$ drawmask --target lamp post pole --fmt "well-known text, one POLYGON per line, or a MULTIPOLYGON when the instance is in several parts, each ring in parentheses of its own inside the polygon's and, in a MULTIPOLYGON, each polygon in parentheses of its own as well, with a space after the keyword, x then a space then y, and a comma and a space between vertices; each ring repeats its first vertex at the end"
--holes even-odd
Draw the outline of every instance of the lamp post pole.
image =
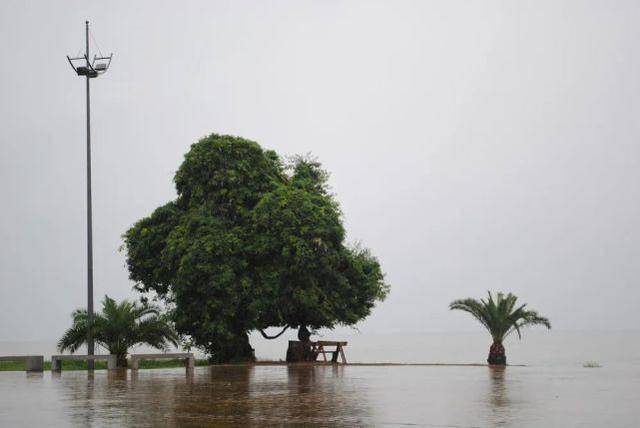
MULTIPOLYGON (((94 355, 94 340, 92 327, 94 319, 93 290, 93 279, 92 212, 91 140, 90 117, 90 79, 95 78, 107 71, 110 65, 113 54, 104 57, 100 51, 100 56, 94 55, 94 59, 90 59, 89 26, 89 21, 85 21, 85 55, 81 57, 71 57, 67 56, 67 60, 76 74, 86 78, 86 154, 87 158, 86 169, 87 182, 86 186, 87 194, 87 309, 88 323, 90 327, 87 332, 87 351, 88 355, 94 355)), ((88 369, 94 370, 94 361, 88 360, 88 369)))
MULTIPOLYGON (((89 325, 92 326, 94 317, 93 298, 93 260, 92 237, 92 208, 91 147, 90 116, 90 77, 87 73, 86 80, 86 149, 87 161, 86 165, 87 179, 87 183, 86 187, 87 193, 87 308, 89 325)), ((89 328, 87 335, 87 351, 88 355, 94 355, 94 341, 92 328, 89 328)), ((87 70, 91 67, 89 60, 89 21, 85 21, 86 29, 85 33, 86 39, 86 54, 87 70)), ((88 366, 89 370, 94 370, 94 362, 89 359, 88 366)))

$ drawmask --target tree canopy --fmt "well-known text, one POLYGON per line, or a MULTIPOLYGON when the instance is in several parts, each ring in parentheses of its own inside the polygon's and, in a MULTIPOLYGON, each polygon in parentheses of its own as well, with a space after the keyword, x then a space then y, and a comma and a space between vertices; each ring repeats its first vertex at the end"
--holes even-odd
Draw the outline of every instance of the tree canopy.
POLYGON ((124 236, 130 277, 142 293, 153 293, 170 304, 178 332, 190 336, 195 345, 206 350, 217 360, 248 359, 253 354, 246 334, 254 329, 263 332, 268 327, 320 328, 354 324, 368 316, 376 301, 384 299, 388 291, 380 265, 369 250, 345 244, 345 232, 338 203, 328 190, 326 171, 313 159, 297 157, 287 164, 273 151, 263 150, 257 143, 236 137, 213 134, 192 145, 175 177, 178 197, 139 221, 124 236))

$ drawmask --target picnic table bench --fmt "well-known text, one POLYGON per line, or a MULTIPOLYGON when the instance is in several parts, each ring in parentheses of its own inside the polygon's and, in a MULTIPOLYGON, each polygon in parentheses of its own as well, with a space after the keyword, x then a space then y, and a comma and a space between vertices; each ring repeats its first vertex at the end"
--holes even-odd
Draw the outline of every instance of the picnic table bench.
POLYGON ((25 364, 25 371, 30 372, 42 372, 44 368, 44 356, 40 355, 29 355, 27 356, 0 356, 0 361, 23 361, 25 364))
POLYGON ((193 353, 160 353, 158 354, 132 354, 129 361, 131 370, 138 370, 139 366, 139 361, 142 360, 171 359, 185 359, 185 366, 188 370, 194 368, 195 362, 193 353))
POLYGON ((323 356, 324 362, 327 362, 327 352, 332 352, 331 363, 338 363, 338 356, 340 356, 343 364, 346 364, 347 362, 344 352, 343 347, 347 345, 347 342, 337 341, 316 341, 311 343, 312 351, 316 356, 320 354, 324 355, 323 356), (335 351, 326 351, 325 346, 331 347, 335 346, 335 351))
POLYGON ((51 360, 52 364, 51 369, 54 372, 62 372, 62 361, 94 361, 103 360, 107 361, 107 367, 110 371, 117 368, 117 356, 114 354, 107 354, 103 355, 52 355, 51 360))

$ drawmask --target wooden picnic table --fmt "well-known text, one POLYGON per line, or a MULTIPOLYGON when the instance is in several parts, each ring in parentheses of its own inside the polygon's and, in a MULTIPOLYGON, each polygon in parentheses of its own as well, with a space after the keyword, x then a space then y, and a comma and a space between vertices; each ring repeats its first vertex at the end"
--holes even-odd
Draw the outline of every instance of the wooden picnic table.
POLYGON ((343 364, 346 364, 347 362, 344 352, 343 347, 347 345, 347 342, 339 341, 311 341, 312 351, 317 355, 322 354, 323 356, 324 362, 327 362, 327 352, 332 352, 331 363, 338 363, 338 356, 340 356, 343 364), (325 347, 333 347, 337 348, 333 351, 329 351, 325 350, 325 347))

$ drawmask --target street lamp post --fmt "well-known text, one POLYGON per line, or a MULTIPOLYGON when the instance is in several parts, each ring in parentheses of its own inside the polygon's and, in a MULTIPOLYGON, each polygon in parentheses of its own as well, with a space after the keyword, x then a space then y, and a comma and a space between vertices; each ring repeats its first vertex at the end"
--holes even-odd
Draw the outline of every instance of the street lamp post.
MULTIPOLYGON (((92 325, 94 317, 93 296, 93 255, 92 222, 91 145, 90 118, 90 79, 95 78, 104 73, 108 70, 113 54, 106 56, 94 56, 93 60, 90 60, 89 45, 89 21, 85 21, 85 56, 72 58, 67 56, 68 61, 78 76, 84 76, 86 80, 86 149, 87 203, 87 304, 88 322, 90 326, 92 325)), ((87 351, 88 355, 94 355, 94 340, 91 328, 89 328, 87 335, 87 351)), ((88 360, 88 369, 94 370, 94 361, 88 360)))

